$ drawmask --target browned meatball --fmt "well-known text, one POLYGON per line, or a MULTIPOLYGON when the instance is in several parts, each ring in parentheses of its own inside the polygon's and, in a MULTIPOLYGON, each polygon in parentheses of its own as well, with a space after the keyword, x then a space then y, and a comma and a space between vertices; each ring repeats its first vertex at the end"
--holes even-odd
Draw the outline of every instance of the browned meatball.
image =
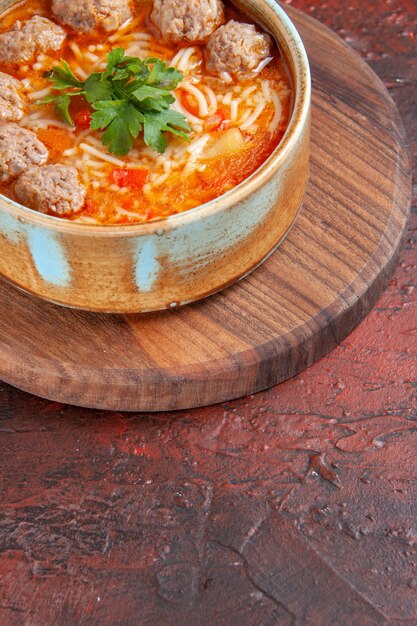
POLYGON ((67 216, 80 210, 85 202, 86 190, 79 180, 78 173, 75 168, 59 164, 55 165, 51 164, 40 167, 31 167, 20 176, 15 185, 15 193, 20 202, 26 206, 43 213, 52 212, 60 216, 67 216))
POLYGON ((250 75, 265 61, 272 56, 273 46, 272 39, 268 34, 258 32, 253 25, 245 24, 232 20, 222 26, 211 36, 207 46, 207 68, 211 71, 218 73, 223 72, 240 76, 250 75))
POLYGON ((108 32, 113 31, 120 27, 124 22, 131 18, 130 0, 52 0, 52 7, 53 12, 60 22, 69 26, 78 31, 85 32, 93 30, 98 27, 102 27, 108 32))
POLYGON ((66 37, 65 31, 59 26, 45 17, 35 16, 23 24, 19 21, 16 22, 11 30, 0 35, 0 62, 13 64, 17 64, 31 60, 37 53, 60 49, 66 37))
POLYGON ((22 119, 24 110, 24 102, 21 95, 22 87, 20 81, 7 74, 0 72, 0 122, 18 121, 22 119))
POLYGON ((224 22, 224 6, 222 0, 155 0, 151 16, 151 20, 155 26, 159 29, 164 40, 175 42, 205 42, 214 30, 224 22))
POLYGON ((48 160, 48 150, 38 139, 34 133, 14 123, 4 123, 0 125, 0 181, 8 183, 18 176, 28 168, 34 165, 42 165, 48 160))

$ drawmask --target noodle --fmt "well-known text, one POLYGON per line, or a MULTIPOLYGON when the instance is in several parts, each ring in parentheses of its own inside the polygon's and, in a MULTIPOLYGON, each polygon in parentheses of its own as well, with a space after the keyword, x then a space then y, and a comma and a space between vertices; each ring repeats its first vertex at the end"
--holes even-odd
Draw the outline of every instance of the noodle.
POLYGON ((79 147, 86 152, 103 160, 118 166, 123 167, 125 166, 125 162, 113 156, 95 148, 85 143, 80 143, 79 147))
POLYGON ((52 92, 51 88, 49 87, 48 87, 41 90, 33 92, 29 94, 29 99, 32 100, 40 100, 45 97, 51 94, 52 92))
POLYGON ((217 112, 218 108, 218 102, 216 96, 214 92, 208 85, 202 84, 201 86, 207 97, 209 108, 208 115, 213 115, 217 112))
POLYGON ((199 117, 202 118, 207 117, 209 113, 208 103, 205 97, 199 89, 189 83, 183 81, 181 84, 181 88, 189 93, 195 97, 197 101, 199 110, 199 117))
POLYGON ((274 116, 268 127, 269 132, 274 132, 277 128, 282 118, 283 110, 282 104, 278 94, 276 91, 272 91, 272 98, 274 105, 275 111, 274 116))
POLYGON ((230 104, 230 117, 231 121, 235 121, 237 120, 238 114, 239 102, 235 100, 232 100, 230 104))
POLYGON ((258 104, 255 110, 243 124, 241 122, 240 126, 241 130, 244 130, 250 127, 259 117, 265 108, 266 104, 267 103, 263 101, 258 104))

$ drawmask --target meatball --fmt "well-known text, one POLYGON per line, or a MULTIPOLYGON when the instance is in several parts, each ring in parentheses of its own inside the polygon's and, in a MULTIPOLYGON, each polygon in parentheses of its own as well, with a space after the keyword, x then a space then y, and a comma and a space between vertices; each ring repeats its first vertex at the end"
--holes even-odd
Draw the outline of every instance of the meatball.
POLYGON ((47 149, 38 139, 34 133, 14 123, 2 123, 0 126, 0 182, 7 183, 13 180, 28 168, 34 165, 43 165, 47 160, 49 155, 47 149))
POLYGON ((151 16, 151 20, 161 33, 164 40, 174 42, 206 42, 211 34, 224 22, 224 6, 221 0, 155 0, 151 16))
POLYGON ((52 10, 54 14, 60 22, 71 27, 77 31, 85 32, 93 30, 98 27, 101 27, 108 32, 113 31, 120 27, 124 22, 131 18, 130 0, 52 0, 52 10))
POLYGON ((224 72, 238 76, 247 76, 251 74, 265 61, 273 54, 273 44, 272 39, 268 34, 258 32, 253 25, 241 23, 231 20, 226 25, 222 26, 211 36, 207 46, 207 68, 211 71, 218 73, 224 72))
POLYGON ((25 171, 18 179, 15 185, 15 193, 20 202, 26 206, 44 213, 52 212, 60 216, 67 216, 80 210, 84 204, 86 195, 86 189, 79 181, 77 169, 59 164, 51 164, 40 167, 32 167, 25 171))
POLYGON ((19 21, 16 22, 11 30, 4 33, 0 34, 0 62, 17 64, 31 60, 37 53, 60 49, 66 37, 65 31, 58 25, 46 18, 38 16, 35 16, 23 24, 19 21))
POLYGON ((18 121, 22 119, 24 110, 24 103, 21 94, 22 86, 20 81, 7 74, 0 72, 0 122, 18 121))

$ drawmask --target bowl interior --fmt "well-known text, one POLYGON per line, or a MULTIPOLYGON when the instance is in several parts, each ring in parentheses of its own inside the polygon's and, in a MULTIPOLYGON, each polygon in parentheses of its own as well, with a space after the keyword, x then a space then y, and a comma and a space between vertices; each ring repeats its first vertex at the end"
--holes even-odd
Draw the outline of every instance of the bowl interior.
MULTIPOLYGON (((273 0, 233 0, 233 4, 273 36, 279 47, 288 68, 293 90, 293 104, 291 118, 284 138, 269 158, 251 176, 231 190, 216 199, 184 212, 165 218, 158 218, 144 224, 108 225, 94 225, 82 224, 39 213, 0 195, 0 209, 17 217, 22 221, 45 226, 53 230, 91 235, 92 231, 97 231, 97 235, 106 236, 118 235, 147 236, 161 229, 165 230, 174 228, 180 223, 191 222, 200 218, 207 212, 214 213, 243 200, 267 182, 284 161, 293 144, 297 142, 309 115, 311 95, 311 79, 308 58, 302 41, 294 25, 280 6, 273 0)), ((0 0, 0 13, 20 2, 18 0, 0 0)))

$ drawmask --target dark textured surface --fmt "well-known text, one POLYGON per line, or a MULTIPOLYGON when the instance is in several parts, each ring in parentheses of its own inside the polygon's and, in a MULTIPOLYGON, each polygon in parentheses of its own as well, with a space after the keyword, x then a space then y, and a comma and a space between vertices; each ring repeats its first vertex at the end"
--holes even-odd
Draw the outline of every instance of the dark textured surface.
MULTIPOLYGON (((401 263, 388 291, 359 329, 328 357, 297 378, 270 391, 227 405, 179 414, 139 415, 105 414, 48 403, 2 385, 0 389, 1 498, 0 521, 0 625, 10 625, 225 625, 311 624, 316 625, 417 624, 417 408, 416 404, 417 292, 417 217, 414 211, 401 263)), ((319 3, 298 0, 292 4, 330 25, 367 59, 388 85, 407 124, 415 166, 417 162, 417 4, 413 1, 332 2, 319 3)))

